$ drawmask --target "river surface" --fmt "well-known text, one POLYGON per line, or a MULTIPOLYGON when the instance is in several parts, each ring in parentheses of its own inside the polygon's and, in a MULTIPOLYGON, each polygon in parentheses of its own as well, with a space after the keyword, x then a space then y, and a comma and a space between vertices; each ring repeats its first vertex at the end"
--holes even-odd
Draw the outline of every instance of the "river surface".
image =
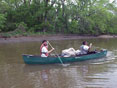
POLYGON ((103 48, 108 50, 108 52, 107 57, 99 59, 84 61, 80 62, 70 63, 70 65, 66 67, 62 66, 61 64, 45 65, 27 65, 24 63, 21 55, 24 54, 31 54, 38 55, 40 51, 39 47, 40 49, 41 42, 31 42, 11 43, 1 43, 0 46, 0 88, 117 88, 117 39, 78 39, 80 40, 75 39, 73 40, 64 40, 50 41, 50 42, 53 46, 55 49, 57 53, 61 53, 61 50, 72 47, 76 49, 79 49, 80 45, 81 45, 82 41, 86 40, 90 43, 94 43, 93 44, 92 50, 97 49, 97 50, 103 48))

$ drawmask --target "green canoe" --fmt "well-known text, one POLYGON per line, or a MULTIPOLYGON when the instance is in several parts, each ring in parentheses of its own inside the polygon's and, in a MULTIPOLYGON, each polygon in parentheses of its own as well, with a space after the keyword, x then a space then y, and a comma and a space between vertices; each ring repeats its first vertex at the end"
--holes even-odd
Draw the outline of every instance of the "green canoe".
MULTIPOLYGON (((50 64, 61 63, 58 57, 44 57, 33 55, 22 55, 23 57, 24 62, 27 64, 50 64)), ((106 56, 107 54, 107 50, 100 50, 102 51, 91 54, 82 55, 74 57, 60 57, 63 62, 64 63, 75 62, 88 60, 93 59, 101 58, 106 56)))

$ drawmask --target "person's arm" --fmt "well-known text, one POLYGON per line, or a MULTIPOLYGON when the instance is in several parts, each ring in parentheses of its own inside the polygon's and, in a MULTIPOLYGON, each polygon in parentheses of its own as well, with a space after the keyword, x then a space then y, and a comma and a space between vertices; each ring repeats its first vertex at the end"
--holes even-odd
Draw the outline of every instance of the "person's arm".
POLYGON ((90 43, 89 48, 91 48, 92 47, 92 43, 90 43))
POLYGON ((91 47, 92 47, 92 43, 90 43, 88 51, 90 51, 91 47))
POLYGON ((50 53, 55 49, 53 47, 52 49, 47 52, 50 53))

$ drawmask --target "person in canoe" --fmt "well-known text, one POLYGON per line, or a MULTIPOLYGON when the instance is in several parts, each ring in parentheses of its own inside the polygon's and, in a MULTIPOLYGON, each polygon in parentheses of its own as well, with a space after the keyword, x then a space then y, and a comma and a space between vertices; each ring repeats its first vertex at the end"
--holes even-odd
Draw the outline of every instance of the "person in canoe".
POLYGON ((42 43, 41 48, 40 46, 40 51, 41 57, 48 57, 48 55, 55 49, 53 48, 50 50, 48 50, 48 41, 47 40, 43 40, 42 43))
MULTIPOLYGON (((91 46, 92 48, 92 43, 90 43, 89 47, 87 41, 83 41, 81 46, 80 47, 80 54, 89 54, 90 52, 91 46)), ((92 52, 91 51, 91 53, 92 53, 92 52)))

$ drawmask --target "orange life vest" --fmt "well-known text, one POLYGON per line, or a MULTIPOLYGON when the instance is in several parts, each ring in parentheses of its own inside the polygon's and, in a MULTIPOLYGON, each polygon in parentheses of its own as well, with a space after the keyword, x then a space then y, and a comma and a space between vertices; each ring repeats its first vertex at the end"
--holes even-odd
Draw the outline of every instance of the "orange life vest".
POLYGON ((43 43, 40 48, 40 55, 45 54, 47 57, 48 55, 48 53, 43 53, 42 50, 43 47, 46 47, 47 51, 49 49, 45 46, 44 45, 43 43))

